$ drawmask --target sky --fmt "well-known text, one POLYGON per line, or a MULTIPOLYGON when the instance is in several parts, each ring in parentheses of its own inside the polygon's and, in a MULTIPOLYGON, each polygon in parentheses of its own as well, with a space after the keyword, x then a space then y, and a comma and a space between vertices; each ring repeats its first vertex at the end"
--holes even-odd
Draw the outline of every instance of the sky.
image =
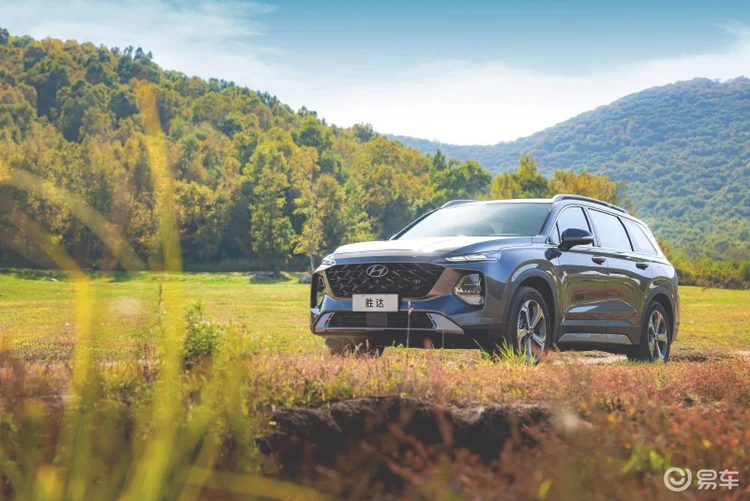
POLYGON ((270 0, 266 3, 237 0, 0 0, 0 24, 13 34, 79 40, 123 48, 130 45, 152 51, 160 66, 207 78, 221 78, 275 95, 295 109, 306 106, 330 123, 345 127, 360 122, 371 123, 377 131, 458 144, 492 144, 525 136, 644 88, 699 77, 723 80, 750 75, 750 1, 637 0, 588 2, 559 0, 514 2, 493 1, 371 1, 367 2, 270 0))

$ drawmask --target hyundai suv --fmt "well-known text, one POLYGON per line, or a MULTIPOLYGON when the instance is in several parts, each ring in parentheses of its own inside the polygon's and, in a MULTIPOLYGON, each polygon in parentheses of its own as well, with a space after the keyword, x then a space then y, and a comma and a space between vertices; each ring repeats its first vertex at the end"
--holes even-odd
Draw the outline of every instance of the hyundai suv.
POLYGON ((678 280, 675 270, 663 254, 646 224, 615 205, 577 195, 558 195, 553 198, 497 201, 452 201, 418 218, 389 240, 345 245, 326 257, 312 276, 310 330, 324 338, 332 353, 352 351, 380 354, 385 346, 477 348, 491 352, 507 346, 537 362, 552 347, 562 350, 597 350, 625 354, 631 359, 650 362, 667 361, 679 326, 678 280))

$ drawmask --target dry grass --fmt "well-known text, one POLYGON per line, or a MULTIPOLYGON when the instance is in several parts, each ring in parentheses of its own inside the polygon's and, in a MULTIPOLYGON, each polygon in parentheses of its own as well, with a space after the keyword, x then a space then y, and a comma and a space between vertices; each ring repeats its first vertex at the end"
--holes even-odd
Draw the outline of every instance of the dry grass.
POLYGON ((33 280, 0 274, 0 332, 5 349, 0 365, 0 496, 22 499, 107 499, 120 497, 141 499, 254 498, 306 499, 321 494, 345 497, 380 494, 431 499, 452 497, 546 499, 634 499, 672 499, 661 479, 668 466, 738 470, 741 488, 712 493, 737 499, 750 497, 750 359, 732 353, 748 349, 749 292, 683 288, 683 326, 674 363, 652 366, 558 353, 540 367, 484 360, 473 352, 390 350, 380 359, 331 357, 307 330, 306 308, 307 288, 292 282, 250 285, 242 275, 175 276, 161 284, 183 300, 200 296, 209 314, 228 327, 215 356, 171 377, 162 353, 163 321, 157 281, 147 274, 124 282, 105 277, 92 280, 94 309, 91 347, 95 362, 81 386, 74 385, 75 309, 70 283, 33 280), (554 416, 551 427, 528 431, 536 438, 534 447, 516 437, 489 463, 447 444, 421 445, 397 430, 354 444, 347 465, 334 463, 295 476, 259 453, 255 441, 271 431, 275 407, 318 407, 339 399, 375 395, 405 395, 437 405, 540 404, 554 416), (168 416, 156 415, 156 409, 166 409, 168 416))

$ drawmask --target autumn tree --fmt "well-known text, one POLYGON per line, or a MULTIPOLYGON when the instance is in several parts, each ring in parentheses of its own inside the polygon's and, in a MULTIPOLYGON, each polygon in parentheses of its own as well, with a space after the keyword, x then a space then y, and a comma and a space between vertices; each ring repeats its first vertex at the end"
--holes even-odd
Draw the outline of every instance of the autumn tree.
POLYGON ((256 186, 253 191, 253 198, 250 206, 251 216, 251 226, 252 248, 262 262, 270 264, 274 272, 278 273, 281 266, 287 261, 295 239, 294 231, 288 216, 284 213, 285 193, 288 183, 286 176, 280 172, 275 172, 266 167, 261 170, 256 186))
POLYGON ((344 191, 343 222, 342 220, 343 232, 341 242, 345 244, 359 242, 375 240, 376 236, 374 232, 371 218, 366 210, 364 192, 363 188, 353 180, 349 180, 344 187, 344 191))
POLYGON ((571 171, 555 170, 552 178, 550 181, 550 190, 552 194, 565 193, 586 196, 614 204, 628 206, 629 202, 624 194, 625 185, 611 180, 607 177, 589 173, 585 171, 578 173, 571 171))
POLYGON ((315 259, 319 257, 326 243, 324 236, 324 219, 325 215, 321 209, 320 192, 318 184, 320 168, 317 164, 317 150, 312 147, 302 147, 293 154, 291 161, 292 178, 299 195, 295 200, 296 207, 294 214, 302 216, 304 221, 301 232, 297 239, 295 252, 305 255, 309 258, 311 269, 315 269, 315 259))
POLYGON ((542 198, 548 196, 549 192, 549 187, 547 179, 539 173, 537 163, 532 155, 524 153, 519 160, 519 166, 516 172, 509 173, 507 172, 496 177, 492 184, 491 191, 491 198, 496 199, 533 198, 542 198))
POLYGON ((220 252, 220 246, 228 217, 228 198, 219 190, 215 190, 195 182, 178 182, 175 191, 175 208, 177 212, 180 235, 184 257, 197 262, 214 260, 220 252))

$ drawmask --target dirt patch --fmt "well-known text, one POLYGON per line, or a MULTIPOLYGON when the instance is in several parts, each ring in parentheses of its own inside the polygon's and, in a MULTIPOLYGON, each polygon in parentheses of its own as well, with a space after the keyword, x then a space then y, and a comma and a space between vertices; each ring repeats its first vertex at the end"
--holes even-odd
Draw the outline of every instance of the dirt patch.
MULTIPOLYGON (((470 453, 487 463, 497 458, 505 446, 531 447, 535 445, 534 430, 547 426, 551 416, 547 408, 533 405, 495 405, 468 407, 442 406, 415 399, 389 396, 343 400, 321 408, 307 409, 280 409, 274 412, 271 423, 273 431, 259 442, 260 450, 274 459, 281 475, 297 479, 306 478, 311 480, 325 470, 328 476, 346 480, 347 472, 356 472, 358 476, 365 472, 387 490, 397 489, 404 479, 399 473, 397 465, 409 460, 430 461, 446 455, 450 457, 458 453, 470 453)), ((350 495, 352 486, 342 488, 350 495)))

